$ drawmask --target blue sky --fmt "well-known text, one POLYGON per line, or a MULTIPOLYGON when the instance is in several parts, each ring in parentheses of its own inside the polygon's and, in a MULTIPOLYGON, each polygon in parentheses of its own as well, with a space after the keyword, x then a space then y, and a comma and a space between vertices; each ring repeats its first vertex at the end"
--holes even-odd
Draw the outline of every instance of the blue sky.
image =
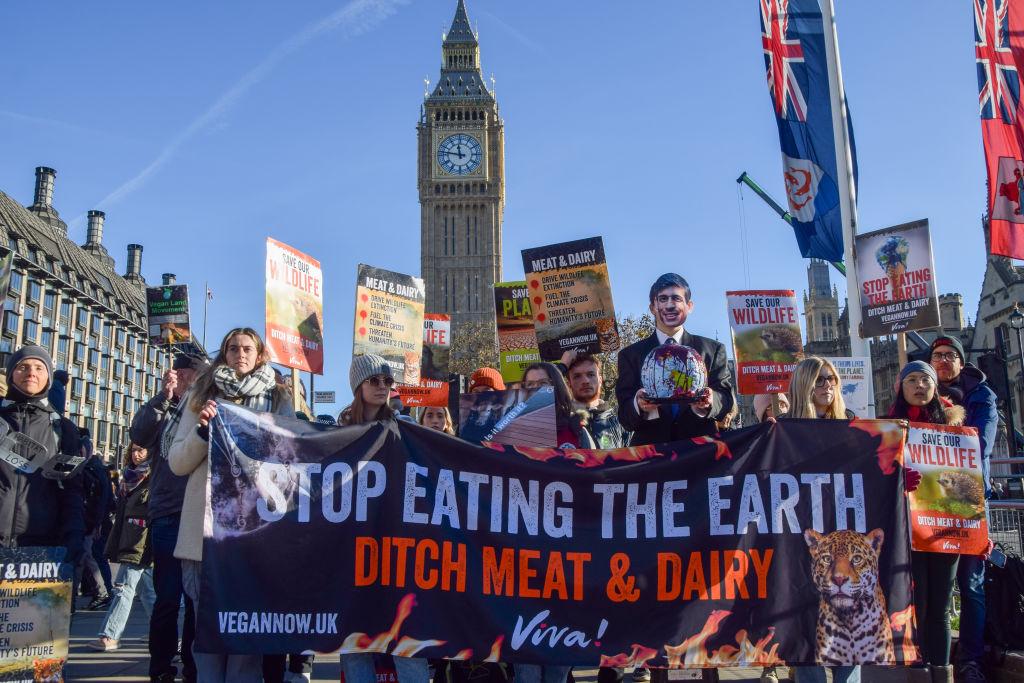
MULTIPOLYGON (((321 259, 325 277, 326 377, 317 379, 317 389, 336 389, 346 401, 357 262, 417 275, 419 270, 419 208, 416 187, 416 129, 425 78, 437 81, 441 35, 453 16, 455 0, 174 3, 41 3, 3 2, 5 87, 0 95, 0 188, 24 204, 31 203, 35 165, 57 168, 55 203, 76 241, 85 242, 85 212, 96 207, 108 212, 104 241, 123 273, 127 243, 143 243, 143 274, 153 284, 168 270, 192 287, 193 319, 201 327, 203 282, 214 291, 207 336, 211 347, 229 327, 245 324, 263 329, 265 237, 271 236, 321 259)), ((734 180, 745 169, 779 200, 784 199, 777 134, 764 78, 757 5, 753 0, 615 2, 609 1, 467 0, 470 17, 479 29, 484 75, 493 76, 506 130, 507 199, 503 245, 505 279, 522 277, 520 249, 595 235, 604 236, 618 312, 642 313, 650 281, 663 271, 679 271, 692 283, 696 307, 687 327, 697 333, 728 339, 724 291, 741 288, 806 288, 805 266, 790 230, 748 190, 741 209, 734 180), (749 279, 740 247, 742 214, 749 240, 749 279)), ((924 217, 931 219, 939 289, 963 293, 966 312, 973 320, 986 260, 980 224, 985 190, 970 3, 965 2, 836 0, 842 64, 858 142, 861 232, 924 217)))

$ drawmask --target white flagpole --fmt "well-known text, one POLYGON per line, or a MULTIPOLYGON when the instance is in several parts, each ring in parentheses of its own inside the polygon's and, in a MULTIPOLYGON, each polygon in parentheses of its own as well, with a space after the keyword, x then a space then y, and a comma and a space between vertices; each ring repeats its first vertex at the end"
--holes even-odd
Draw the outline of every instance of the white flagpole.
MULTIPOLYGON (((870 367, 870 348, 867 340, 862 338, 860 334, 862 319, 857 271, 857 262, 854 246, 854 237, 857 231, 857 210, 851 146, 848 133, 848 121, 833 4, 833 0, 821 0, 825 34, 824 39, 827 60, 834 140, 837 157, 838 184, 846 270, 847 304, 852 356, 867 357, 870 367)), ((869 381, 869 410, 873 412, 875 403, 872 383, 869 381)))

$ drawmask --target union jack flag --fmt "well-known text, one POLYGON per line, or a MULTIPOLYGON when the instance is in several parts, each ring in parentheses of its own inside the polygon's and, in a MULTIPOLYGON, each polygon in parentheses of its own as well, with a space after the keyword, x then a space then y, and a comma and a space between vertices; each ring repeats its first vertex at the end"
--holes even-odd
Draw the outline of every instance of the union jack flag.
POLYGON ((1020 79, 1011 49, 1008 12, 1010 7, 1010 0, 974 0, 975 34, 980 113, 982 119, 994 119, 998 115, 1006 123, 1013 123, 1020 98, 1020 79))
POLYGON ((793 64, 804 62, 804 53, 799 37, 787 38, 790 17, 789 0, 759 0, 761 13, 762 43, 766 66, 768 87, 774 103, 776 114, 782 118, 794 118, 800 121, 807 121, 807 104, 802 90, 793 70, 793 64))

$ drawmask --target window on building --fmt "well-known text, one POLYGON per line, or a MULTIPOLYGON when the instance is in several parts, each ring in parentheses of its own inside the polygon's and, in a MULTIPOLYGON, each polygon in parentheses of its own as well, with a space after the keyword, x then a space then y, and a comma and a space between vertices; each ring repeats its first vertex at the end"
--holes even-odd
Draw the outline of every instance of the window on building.
POLYGON ((17 312, 13 311, 5 311, 4 328, 4 332, 12 336, 17 336, 20 323, 20 317, 17 312))
POLYGON ((42 295, 42 287, 40 283, 30 278, 29 283, 27 298, 30 303, 38 303, 42 295))
POLYGON ((9 290, 13 292, 20 292, 22 289, 24 281, 24 277, 20 271, 12 270, 10 279, 9 290))
POLYGON ((24 322, 24 334, 23 343, 31 342, 35 344, 38 340, 39 328, 39 323, 33 320, 26 318, 24 322))
POLYGON ((72 384, 71 389, 72 389, 71 396, 76 399, 80 399, 83 398, 84 385, 84 381, 80 378, 76 378, 72 380, 72 384))
POLYGON ((39 343, 43 347, 49 352, 52 348, 53 338, 53 333, 45 329, 41 334, 39 343))
POLYGON ((76 363, 84 363, 86 357, 87 347, 83 344, 79 343, 75 345, 75 350, 74 355, 76 363))
POLYGON ((89 367, 92 369, 96 369, 99 365, 100 355, 98 350, 94 349, 89 351, 89 367))
POLYGON ((71 301, 65 300, 61 302, 60 309, 60 319, 62 323, 68 323, 70 320, 72 305, 71 301))
POLYGON ((91 329, 91 333, 98 336, 102 325, 102 320, 100 316, 94 315, 92 318, 91 329))
POLYGON ((76 321, 76 326, 80 328, 86 328, 89 316, 88 309, 83 307, 79 307, 77 314, 76 321))
POLYGON ((92 382, 86 382, 86 397, 87 401, 94 405, 95 405, 97 398, 97 385, 92 382))
POLYGON ((102 354, 100 361, 100 368, 103 376, 107 376, 108 371, 109 367, 110 356, 106 354, 102 354))
POLYGON ((118 328, 116 336, 116 343, 119 348, 124 349, 127 335, 125 330, 122 328, 118 328))

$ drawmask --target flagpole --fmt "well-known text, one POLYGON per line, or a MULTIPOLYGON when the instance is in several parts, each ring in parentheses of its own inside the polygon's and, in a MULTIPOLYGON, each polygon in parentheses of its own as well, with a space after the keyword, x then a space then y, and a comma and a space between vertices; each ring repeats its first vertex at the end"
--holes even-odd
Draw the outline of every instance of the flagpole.
MULTIPOLYGON (((828 70, 834 141, 837 159, 838 184, 846 270, 847 306, 852 356, 867 357, 870 366, 870 348, 867 340, 861 337, 862 315, 858 282, 857 260, 854 245, 854 237, 857 231, 857 211, 856 196, 846 102, 834 15, 833 0, 821 0, 824 28, 827 33, 824 37, 828 70)), ((873 412, 875 403, 873 385, 869 382, 869 409, 873 412)))
POLYGON ((204 304, 203 327, 202 342, 204 353, 206 350, 206 339, 207 319, 208 303, 210 296, 210 291, 208 287, 208 281, 204 283, 204 304))

